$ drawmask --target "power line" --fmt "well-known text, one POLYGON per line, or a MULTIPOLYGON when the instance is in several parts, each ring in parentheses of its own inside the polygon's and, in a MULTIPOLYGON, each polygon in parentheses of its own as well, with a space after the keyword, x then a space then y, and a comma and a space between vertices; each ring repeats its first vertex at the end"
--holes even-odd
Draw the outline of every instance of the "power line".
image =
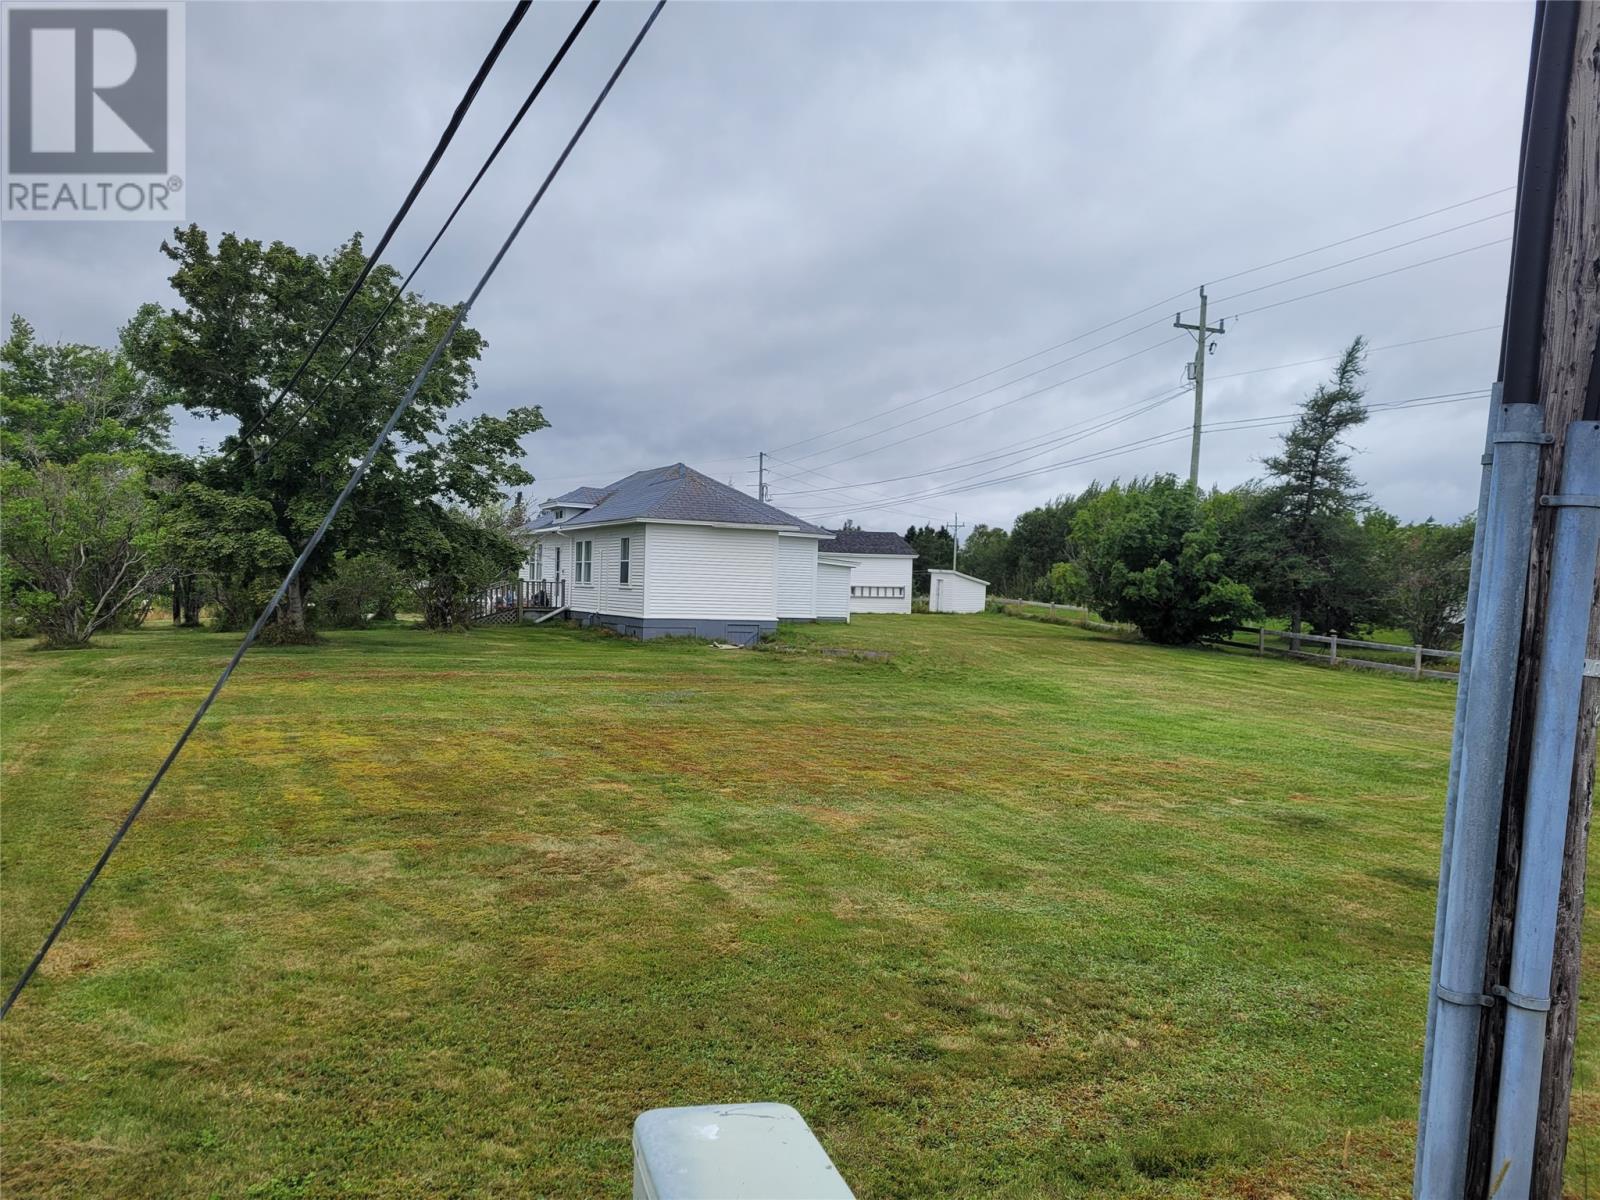
MULTIPOLYGON (((1456 250, 1427 259, 1403 265, 1387 271, 1365 276, 1326 288, 1277 301, 1235 314, 1231 319, 1272 309, 1364 283, 1402 273, 1505 242, 1510 238, 1502 238, 1456 250)), ((819 451, 814 453, 819 455, 870 439, 950 410, 970 401, 1001 390, 1029 376, 1024 375, 1015 379, 946 405, 905 421, 837 444, 828 451, 819 451)), ((986 415, 1024 399, 1030 398, 1061 384, 1083 378, 1085 374, 1091 374, 1126 361, 1177 339, 1169 339, 1148 347, 1142 350, 1105 364, 1090 371, 1046 386, 976 413, 972 414, 926 432, 935 432, 975 416, 986 415)), ((1085 355, 1132 334, 1164 323, 1162 320, 1129 331, 1113 339, 1055 363, 1050 364, 1030 374, 1035 374, 1085 355)), ((832 460, 824 466, 833 466, 896 446, 925 435, 918 434, 872 448, 859 454, 832 460)), ((1350 262, 1358 261, 1371 256, 1365 255, 1345 261, 1350 262)), ((1403 243, 1388 250, 1397 249, 1411 243, 1403 243)), ((1238 296, 1226 298, 1231 302, 1238 296)), ((1332 266, 1347 265, 1342 262, 1332 266)), ((801 456, 810 457, 815 455, 801 456)))
POLYGON ((452 141, 496 61, 531 5, 531 0, 519 0, 472 79, 435 146, 402 203, 337 307, 288 381, 254 423, 252 434, 276 411, 286 397, 298 384, 302 376, 362 287, 452 141))
MULTIPOLYGON (((1066 467, 1080 465, 1154 446, 1172 444, 1191 436, 1191 427, 1185 426, 1159 434, 1154 434, 1102 450, 1009 475, 979 479, 894 499, 899 500, 929 500, 1029 478, 1066 467)), ((1488 388, 1456 393, 1446 393, 1368 406, 1369 410, 1381 412, 1402 411, 1412 407, 1429 407, 1444 403, 1456 403, 1489 396, 1488 388)), ((1265 424, 1283 424, 1296 418, 1298 413, 1259 419, 1265 424)), ((822 521, 836 512, 860 511, 859 507, 849 510, 831 508, 809 518, 822 521)), ((1225 422, 1206 425, 1206 431, 1232 432, 1225 422)))
MULTIPOLYGON (((1022 364, 1149 312, 1163 308, 1174 300, 1178 300, 1189 294, 1192 288, 1185 288, 1173 294, 1113 320, 1108 321, 1065 340, 960 382, 847 423, 838 427, 777 447, 779 452, 810 443, 859 426, 932 400, 1022 364)), ((1494 190, 1481 195, 1347 237, 1257 266, 1212 279, 1210 283, 1225 282, 1319 253, 1323 251, 1354 242, 1394 229, 1468 206, 1513 190, 1509 187, 1494 190)), ((1425 239, 1416 239, 1367 255, 1358 256, 1322 269, 1326 270, 1406 246, 1425 239)), ((1132 334, 1165 323, 1157 321, 1120 335, 1115 341, 1132 334)), ((1016 382, 1059 364, 1054 363, 1026 373, 1011 382, 1016 382)), ((1449 232, 1481 222, 1476 220, 1440 233, 1449 232)), ((824 450, 806 454, 800 457, 813 457, 829 452, 824 450)))
MULTIPOLYGON (((1499 332, 1503 326, 1497 324, 1367 348, 1367 353, 1374 353, 1487 332, 1499 332)), ((1301 366, 1314 365, 1339 359, 1340 355, 1331 355, 1260 367, 1213 376, 1213 380, 1229 379, 1301 366)))
MULTIPOLYGON (((819 490, 865 493, 869 497, 876 500, 884 499, 881 493, 872 493, 870 484, 846 484, 834 477, 817 470, 803 467, 783 459, 774 460, 808 475, 828 480, 840 487, 819 490)), ((779 494, 783 496, 806 494, 806 489, 814 486, 801 477, 784 473, 778 476, 801 485, 801 490, 779 494)), ((937 519, 927 513, 913 508, 900 508, 889 511, 899 511, 906 515, 926 521, 937 519)))
MULTIPOLYGON (((877 486, 961 469, 1000 459, 1011 459, 1010 466, 1093 434, 1153 410, 1188 392, 1186 386, 1157 393, 1113 414, 1102 413, 1008 445, 986 455, 872 481, 866 484, 849 486, 877 486)), ((812 488, 805 492, 790 492, 783 495, 816 494, 841 490, 837 488, 812 488)))
POLYGON ((1515 185, 1502 188, 1413 217, 1319 246, 1313 249, 1290 255, 1255 267, 1209 280, 1213 284, 1222 283, 1306 257, 1381 233, 1452 211, 1516 190, 1515 185))
MULTIPOLYGON (((881 411, 828 431, 778 447, 779 450, 790 449, 849 429, 939 397, 974 383, 979 382, 1001 372, 1044 355, 1149 312, 1159 309, 1188 293, 1186 289, 1123 316, 1107 322, 1062 341, 966 380, 940 389, 921 397, 881 411)), ((1163 322, 1157 321, 1121 335, 1115 341, 1145 329, 1152 328, 1163 322)), ((1038 369, 1017 378, 1026 378, 1061 363, 1057 362, 1038 369)), ((1099 347, 1081 353, 1086 354, 1099 347)), ((827 452, 819 450, 818 454, 827 452)), ((804 455, 809 458, 815 455, 804 455)))
MULTIPOLYGON (((1047 432, 1009 443, 984 456, 954 462, 901 475, 845 487, 869 487, 942 473, 1009 457, 1015 465, 1059 445, 1073 442, 1153 410, 1183 394, 1186 388, 1180 388, 1175 391, 1157 393, 1119 412, 1094 415, 1047 432), (1081 436, 1070 436, 1073 432, 1099 421, 1081 436)), ((1370 353, 1392 350, 1475 333, 1498 330, 1500 326, 1487 326, 1368 348, 1370 353)), ((1327 361, 1338 356, 1326 357, 1259 368, 1217 377, 1226 378, 1327 361)), ((839 488, 808 487, 780 494, 786 496, 809 495, 843 490, 839 488)), ((1210 430, 1214 425, 1208 424, 1203 427, 1210 430)))
POLYGON ((1512 239, 1508 236, 1460 249, 1428 259, 1404 265, 1391 270, 1370 275, 1326 288, 1292 297, 1233 314, 1229 319, 1236 319, 1329 293, 1374 280, 1391 276, 1487 248, 1508 243, 1512 239))
POLYGON ((1330 271, 1349 264, 1362 261, 1443 236, 1512 214, 1513 210, 1504 210, 1488 216, 1469 221, 1343 260, 1232 294, 1219 303, 1228 303, 1249 295, 1330 271))
POLYGON ((426 361, 323 517, 315 533, 290 568, 277 589, 131 809, 0 1008, 0 1020, 6 1016, 98 876, 174 762, 326 532, 346 500, 358 486, 398 422, 411 405, 427 377, 516 240, 664 7, 666 0, 658 1, 600 92, 465 301, 457 307, 454 318, 436 342, 426 361))
MULTIPOLYGON (((1036 396, 1118 365, 1185 338, 1185 335, 1175 335, 1101 365, 1067 378, 1040 387, 974 413, 970 413, 942 425, 823 464, 827 467, 837 466, 947 429, 978 416, 986 416, 1036 396)), ((907 421, 852 441, 857 442, 882 433, 887 433, 949 410, 989 393, 985 392, 945 406, 907 421)), ((854 443, 846 441, 833 449, 837 449, 854 443)))
MULTIPOLYGON (((426 262, 535 102, 598 6, 599 0, 589 1, 490 152, 450 212, 410 271, 396 288, 388 301, 316 393, 290 421, 295 424, 316 407, 360 351, 365 347, 426 262)), ((246 444, 263 426, 284 397, 281 393, 278 399, 250 428, 237 436, 237 444, 246 444)))

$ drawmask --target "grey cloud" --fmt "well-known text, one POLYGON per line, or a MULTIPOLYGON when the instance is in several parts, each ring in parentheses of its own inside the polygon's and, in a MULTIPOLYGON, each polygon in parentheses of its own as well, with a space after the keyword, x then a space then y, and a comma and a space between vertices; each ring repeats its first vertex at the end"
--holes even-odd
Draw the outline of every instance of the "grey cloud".
MULTIPOLYGON (((1513 183, 1530 13, 1523 5, 1164 5, 700 4, 674 0, 473 317, 490 342, 472 408, 543 403, 554 427, 531 440, 529 466, 555 489, 678 458, 750 487, 756 450, 795 442, 945 387, 1200 282, 1513 183)), ((244 4, 189 6, 189 217, 204 225, 326 250, 355 229, 377 235, 506 13, 504 4, 244 4)), ((1231 322, 1211 362, 1216 375, 1334 353, 1358 331, 1378 346, 1497 322, 1508 255, 1500 246, 1231 322)), ((826 465, 1147 346, 1173 332, 1159 327, 922 424, 827 451, 919 408, 797 447, 784 457, 850 482, 886 479, 961 459, 1176 388, 1187 349, 1175 343, 1043 395, 836 467, 826 465)), ((167 298, 159 225, 6 225, 0 299, 52 336, 105 342, 141 300, 167 298)), ((610 0, 418 286, 440 300, 463 295, 647 10, 610 0)), ((1360 468, 1376 499, 1407 517, 1455 516, 1471 507, 1484 406, 1470 403, 1379 415, 1359 434, 1360 468)), ((393 255, 408 266, 578 10, 568 4, 536 4, 393 255)), ((850 493, 867 525, 903 526, 916 515, 1008 524, 1018 510, 1101 477, 1187 468, 1181 442, 973 492, 870 509, 871 496, 938 490, 939 477, 850 493)), ((1369 382, 1374 403, 1488 385, 1497 341, 1490 333, 1373 355, 1369 382)), ((1315 366, 1217 380, 1208 390, 1208 415, 1219 421, 1286 412, 1324 373, 1315 366)), ((1242 300, 1249 307, 1501 236, 1503 219, 1242 300)), ((1212 289, 1223 317, 1232 292, 1506 207, 1510 196, 1212 289)), ((1204 478, 1226 485, 1252 477, 1275 431, 1256 429, 1208 438, 1204 478)), ((1185 425, 1190 401, 1179 396, 1157 412, 1060 451, 1065 459, 1185 425)), ((844 504, 780 478, 777 502, 818 513, 844 504)), ((185 426, 188 443, 217 437, 215 427, 185 426)))

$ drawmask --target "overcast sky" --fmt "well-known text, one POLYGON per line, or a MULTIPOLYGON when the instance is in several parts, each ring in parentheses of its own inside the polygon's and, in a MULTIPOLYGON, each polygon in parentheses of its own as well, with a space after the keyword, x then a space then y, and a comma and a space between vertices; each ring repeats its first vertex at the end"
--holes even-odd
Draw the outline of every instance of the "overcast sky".
MULTIPOLYGON (((1208 360, 1207 419, 1224 422, 1289 413, 1330 364, 1256 370, 1335 355, 1358 332, 1378 347, 1499 325, 1504 297, 1511 191, 1232 280, 1234 273, 1507 188, 1514 182, 1531 4, 710 4, 673 0, 472 317, 488 339, 473 410, 541 403, 553 427, 528 441, 539 496, 678 459, 753 491, 756 451, 774 451, 774 502, 808 516, 897 529, 922 518, 1008 525, 1017 512, 1095 479, 1188 468, 1187 438, 1074 465, 1067 461, 1185 428, 1192 410, 1180 376, 1192 349, 1170 325, 1175 294, 1212 280, 1212 319, 1233 317, 1208 360), (1441 261, 1257 312, 1263 306, 1493 241, 1441 261), (1078 436, 1042 452, 1013 446, 1060 431, 1078 436), (965 480, 1024 472, 1030 476, 951 494, 965 480), (1095 432, 1095 427, 1166 394, 1168 403, 1095 432), (1059 349, 992 375, 993 369, 1077 337, 1059 349)), ((375 239, 405 191, 510 8, 505 3, 195 3, 188 6, 188 218, 204 226, 326 252, 358 228, 375 239)), ((8 223, 0 233, 0 303, 28 317, 46 338, 106 343, 142 300, 170 300, 160 224, 8 223)), ((417 286, 433 300, 464 295, 648 10, 608 0, 417 286)), ((1409 519, 1457 517, 1474 506, 1485 399, 1376 413, 1354 439, 1373 499, 1409 519)), ((579 11, 546 1, 531 10, 391 255, 407 269, 579 11)), ((1486 330, 1371 354, 1368 399, 1373 405, 1486 388, 1493 378, 1499 333, 1486 330)), ((1256 476, 1278 429, 1258 426, 1207 435, 1201 481, 1228 486, 1256 476)), ((215 444, 219 427, 184 419, 182 445, 215 444)))

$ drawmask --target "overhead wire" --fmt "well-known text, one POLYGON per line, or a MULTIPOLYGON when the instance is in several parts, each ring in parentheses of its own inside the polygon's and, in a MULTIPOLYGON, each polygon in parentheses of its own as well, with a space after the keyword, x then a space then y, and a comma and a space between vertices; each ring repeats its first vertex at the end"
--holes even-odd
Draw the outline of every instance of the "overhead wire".
POLYGON ((433 347, 431 353, 327 511, 313 535, 290 568, 248 632, 126 816, 32 959, 0 1006, 0 1019, 4 1019, 108 862, 257 637, 344 504, 363 478, 482 292, 492 278, 662 11, 667 0, 658 0, 548 173, 475 285, 433 347))
POLYGON ((288 380, 254 423, 256 429, 263 425, 298 385, 302 377, 362 288, 450 145, 498 58, 531 6, 531 0, 519 0, 479 66, 422 168, 402 202, 335 309, 288 380))
MULTIPOLYGON (((545 87, 598 6, 599 0, 589 0, 493 147, 425 249, 384 306, 352 346, 344 358, 297 414, 292 414, 291 423, 296 424, 317 406, 361 350, 365 348, 432 254, 545 87)), ((261 432, 282 399, 282 395, 248 428, 237 436, 237 445, 248 445, 253 437, 261 432)))
MULTIPOLYGON (((776 447, 779 452, 820 440, 938 398, 1064 347, 1188 296, 1194 289, 1188 288, 1050 346, 970 378, 825 431, 776 447)), ((1214 284, 1238 278, 1348 244, 1498 196, 1515 189, 1501 188, 1304 251, 1210 280, 1214 284)), ((1346 260, 1279 282, 1283 283, 1373 257, 1504 215, 1499 213, 1346 260)), ((1164 323, 1164 319, 1125 332, 1102 346, 1164 323)), ((1057 362, 1027 372, 1012 381, 1016 382, 1061 364, 1057 362)), ((1277 285, 1269 284, 1234 295, 1246 295, 1277 285)), ((820 450, 799 456, 803 458, 817 457, 830 451, 820 450)), ((1093 348, 1073 357, 1093 352, 1093 348)), ((875 435, 863 434, 861 440, 875 435)))
MULTIPOLYGON (((919 501, 968 492, 1032 477, 1071 466, 1081 465, 1137 450, 1181 441, 1192 436, 1192 426, 1185 425, 1163 433, 1153 434, 1101 450, 1008 475, 978 479, 959 484, 893 498, 897 501, 919 501)), ((1368 406, 1370 411, 1387 412, 1481 399, 1489 395, 1488 388, 1454 393, 1445 393, 1368 406)), ((863 506, 844 508, 830 505, 825 511, 818 506, 801 507, 801 512, 811 512, 811 520, 823 520, 836 513, 870 511, 863 506)), ((1267 424, 1282 424, 1293 420, 1299 414, 1286 414, 1261 419, 1267 424)), ((1203 431, 1231 432, 1223 423, 1211 423, 1202 427, 1203 431)))

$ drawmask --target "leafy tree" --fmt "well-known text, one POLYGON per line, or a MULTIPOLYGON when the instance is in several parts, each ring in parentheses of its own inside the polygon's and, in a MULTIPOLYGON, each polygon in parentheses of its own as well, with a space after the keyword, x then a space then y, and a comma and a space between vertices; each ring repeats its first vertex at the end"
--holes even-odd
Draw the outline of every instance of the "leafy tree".
POLYGON ((961 549, 959 561, 960 568, 967 573, 989 581, 994 594, 1009 595, 1010 559, 1010 535, 1003 529, 978 523, 972 530, 961 549))
POLYGON ((906 540, 918 554, 913 563, 913 593, 917 595, 927 595, 930 589, 930 568, 946 568, 951 564, 954 547, 954 539, 948 528, 925 525, 921 527, 912 526, 907 529, 906 540))
MULTIPOLYGON (((291 376, 364 261, 359 235, 324 257, 225 233, 214 243, 199 227, 179 229, 163 249, 175 265, 170 281, 182 304, 169 312, 146 305, 130 328, 127 347, 136 364, 167 387, 187 410, 213 419, 230 418, 240 427, 222 441, 220 453, 199 463, 199 482, 219 492, 263 503, 263 530, 276 534, 295 554, 303 549, 332 499, 453 316, 453 309, 406 293, 336 381, 333 373, 399 288, 396 271, 378 266, 291 398, 258 430, 266 407, 291 376)), ((533 482, 521 464, 521 438, 547 425, 537 406, 447 424, 448 413, 469 395, 483 342, 476 330, 459 329, 368 474, 308 562, 277 616, 278 636, 296 639, 306 636, 306 591, 328 575, 340 557, 378 549, 401 555, 434 543, 455 527, 441 516, 451 504, 473 507, 497 499, 505 488, 533 482)), ((431 551, 408 568, 425 568, 439 557, 431 551)))
POLYGON ((365 628, 375 619, 393 619, 399 597, 406 588, 404 572, 383 555, 369 552, 339 560, 332 571, 310 594, 317 625, 331 628, 365 628))
POLYGON ((1294 426, 1282 438, 1281 452, 1265 460, 1269 482, 1250 497, 1237 546, 1243 574, 1267 610, 1287 617, 1297 633, 1307 621, 1324 633, 1347 634, 1381 617, 1387 588, 1376 553, 1380 545, 1360 519, 1370 506, 1352 469, 1345 435, 1367 419, 1362 382, 1366 342, 1358 336, 1342 354, 1330 384, 1320 385, 1304 402, 1294 426))
POLYGON ((83 646, 101 629, 141 620, 163 576, 160 512, 148 490, 152 471, 172 458, 158 453, 166 446, 168 397, 119 351, 70 343, 44 345, 21 316, 12 318, 9 337, 0 348, 0 494, 5 506, 4 551, 0 582, 8 632, 42 632, 49 647, 83 646))
POLYGON ((213 607, 217 629, 239 630, 251 625, 295 555, 288 542, 275 527, 269 503, 262 499, 230 493, 195 481, 182 485, 168 500, 168 557, 174 569, 175 621, 198 626, 202 604, 213 607))
POLYGON ((1393 618, 1411 637, 1415 644, 1442 648, 1459 639, 1469 580, 1474 532, 1474 517, 1468 516, 1450 525, 1428 522, 1400 527, 1396 532, 1392 571, 1393 591, 1391 599, 1393 618))
POLYGON ((1222 639, 1260 611, 1247 587, 1229 577, 1219 546, 1221 538, 1217 519, 1202 506, 1194 488, 1168 474, 1110 487, 1084 505, 1073 521, 1073 537, 1092 606, 1108 619, 1133 623, 1147 639, 1168 645, 1222 639))
POLYGON ((523 558, 523 550, 508 536, 498 513, 473 513, 458 509, 440 509, 430 521, 413 523, 407 531, 403 553, 411 571, 417 600, 427 628, 438 630, 465 629, 471 622, 473 596, 514 572, 523 558))
POLYGON ((1082 605, 1092 596, 1087 575, 1079 564, 1062 562, 1053 565, 1048 576, 1048 602, 1069 605, 1082 605))
MULTIPOLYGON (((171 396, 135 367, 122 351, 71 343, 40 344, 31 325, 20 316, 13 316, 8 338, 0 349, 0 459, 32 467, 44 462, 71 463, 87 455, 165 449, 169 430, 171 396)), ((124 342, 138 333, 136 324, 123 331, 124 342)))
POLYGON ((165 572, 159 509, 151 497, 140 456, 125 454, 89 454, 67 464, 43 460, 31 469, 11 460, 0 465, 0 500, 5 510, 5 559, 14 602, 53 649, 86 647, 92 637, 144 602, 162 586, 165 572))

